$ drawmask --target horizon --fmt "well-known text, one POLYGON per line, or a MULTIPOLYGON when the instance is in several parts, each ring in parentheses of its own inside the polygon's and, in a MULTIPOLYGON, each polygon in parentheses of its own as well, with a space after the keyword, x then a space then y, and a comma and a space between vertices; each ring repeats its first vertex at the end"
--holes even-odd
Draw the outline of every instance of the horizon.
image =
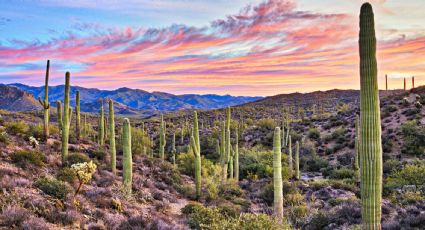
MULTIPOLYGON (((20 83, 36 86, 43 86, 46 60, 51 59, 50 85, 63 85, 65 71, 71 71, 71 83, 82 87, 109 90, 125 87, 153 92, 164 92, 178 95, 187 94, 210 94, 240 96, 269 96, 299 92, 304 93, 337 89, 359 89, 358 32, 358 19, 359 9, 363 1, 351 0, 342 4, 335 0, 327 0, 320 3, 310 0, 236 0, 230 3, 223 0, 213 1, 129 0, 127 4, 110 0, 102 0, 101 4, 85 1, 60 1, 42 0, 37 2, 27 1, 0 2, 0 30, 4 35, 0 40, 0 82, 5 84, 20 83)), ((415 86, 425 85, 425 27, 423 23, 425 16, 421 10, 425 7, 425 1, 413 0, 401 2, 387 0, 370 1, 374 8, 378 43, 378 77, 380 89, 385 88, 385 73, 389 76, 389 89, 403 89, 403 78, 407 79, 407 89, 411 86, 411 77, 415 76, 415 86)))

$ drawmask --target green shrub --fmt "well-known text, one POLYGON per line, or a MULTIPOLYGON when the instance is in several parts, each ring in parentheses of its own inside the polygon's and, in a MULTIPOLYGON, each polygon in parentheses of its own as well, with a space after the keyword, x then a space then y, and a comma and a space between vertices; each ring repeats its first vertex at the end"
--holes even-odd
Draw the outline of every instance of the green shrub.
POLYGON ((10 139, 8 134, 4 131, 1 131, 0 129, 0 143, 2 143, 6 144, 6 145, 10 143, 10 139))
POLYGON ((420 156, 418 155, 423 155, 425 152, 425 128, 418 125, 417 120, 412 120, 414 121, 409 121, 402 125, 401 128, 402 133, 404 142, 402 148, 402 152, 406 154, 420 156))
POLYGON ((37 187, 45 193, 54 197, 58 199, 65 199, 70 190, 68 187, 65 183, 54 178, 43 177, 36 181, 35 186, 37 187))
MULTIPOLYGON (((418 161, 413 164, 406 165, 402 170, 394 171, 393 172, 386 180, 387 184, 387 189, 388 187, 395 188, 401 188, 404 186, 408 185, 412 185, 414 186, 416 191, 420 191, 420 187, 425 185, 425 163, 423 162, 418 161)), ((424 195, 425 191, 421 191, 424 195)))
POLYGON ((22 134, 27 134, 27 133, 29 129, 28 125, 25 122, 21 121, 11 121, 13 122, 6 123, 5 126, 7 128, 7 132, 13 135, 22 134))
POLYGON ((329 163, 327 159, 323 157, 320 157, 314 154, 315 155, 313 155, 309 157, 301 158, 301 165, 304 165, 304 170, 311 172, 320 172, 321 170, 322 169, 328 167, 329 163))
POLYGON ((354 179, 356 175, 356 173, 353 169, 345 168, 340 168, 342 169, 337 169, 332 171, 329 176, 330 179, 354 179))
POLYGON ((45 160, 46 162, 46 158, 42 153, 35 151, 34 151, 21 150, 16 152, 11 155, 11 158, 14 163, 19 165, 23 167, 29 164, 30 164, 41 167, 42 165, 43 167, 45 160))
POLYGON ((308 132, 308 137, 314 140, 316 140, 320 139, 320 131, 316 128, 310 128, 308 132))
POLYGON ((89 162, 90 160, 90 159, 86 154, 82 153, 71 153, 67 158, 66 160, 68 165, 71 165, 79 163, 89 162))
POLYGON ((57 179, 67 182, 72 184, 77 179, 77 175, 75 171, 75 170, 72 169, 68 167, 65 167, 59 171, 57 175, 57 179))
POLYGON ((391 160, 386 160, 383 165, 383 170, 384 174, 388 174, 400 169, 401 169, 401 162, 399 160, 389 159, 391 160))
POLYGON ((29 127, 29 131, 28 135, 31 136, 35 137, 36 139, 40 139, 44 138, 44 128, 42 124, 37 124, 29 127))
POLYGON ((270 118, 263 118, 257 121, 257 126, 260 126, 258 127, 271 130, 273 129, 278 126, 277 125, 277 124, 275 120, 270 118))
MULTIPOLYGON (((267 183, 263 188, 261 192, 261 197, 267 204, 271 206, 273 204, 274 196, 274 188, 273 183, 269 182, 271 183, 267 183)), ((289 182, 285 181, 283 181, 282 186, 283 195, 285 196, 289 194, 292 194, 297 192, 296 188, 289 182)))

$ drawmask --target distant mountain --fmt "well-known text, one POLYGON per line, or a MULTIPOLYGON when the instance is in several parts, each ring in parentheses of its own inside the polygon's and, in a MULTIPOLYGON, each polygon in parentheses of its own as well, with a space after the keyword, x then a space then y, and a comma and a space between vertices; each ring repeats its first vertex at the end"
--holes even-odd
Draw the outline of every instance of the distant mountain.
POLYGON ((3 109, 13 111, 28 111, 37 110, 41 109, 41 105, 39 103, 33 96, 33 95, 15 87, 0 85, 0 109, 3 109))
MULTIPOLYGON (((184 109, 212 109, 221 108, 243 104, 261 99, 262 97, 233 96, 227 95, 222 96, 213 94, 201 95, 192 94, 176 95, 160 92, 152 92, 152 93, 139 89, 121 88, 114 90, 101 90, 93 88, 87 88, 76 86, 71 86, 70 95, 71 93, 71 105, 75 106, 75 95, 77 90, 80 91, 82 110, 88 112, 95 108, 95 103, 101 98, 105 98, 112 99, 116 102, 128 107, 123 110, 129 110, 130 114, 134 112, 140 113, 140 111, 163 112, 174 111, 184 109)), ((44 96, 44 86, 36 87, 15 83, 8 86, 13 86, 32 94, 36 98, 44 96)), ((63 101, 64 84, 62 85, 49 87, 49 101, 53 102, 57 100, 63 101)))

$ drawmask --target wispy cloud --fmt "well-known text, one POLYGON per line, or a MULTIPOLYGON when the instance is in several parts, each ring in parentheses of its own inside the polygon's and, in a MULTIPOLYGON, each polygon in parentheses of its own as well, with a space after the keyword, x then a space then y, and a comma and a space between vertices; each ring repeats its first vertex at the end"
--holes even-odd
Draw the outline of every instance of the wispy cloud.
MULTIPOLYGON (((52 38, 47 42, 14 40, 8 46, 0 45, 0 80, 5 81, 24 81, 31 84, 42 84, 45 60, 49 58, 52 62, 52 83, 62 83, 64 71, 70 70, 73 77, 71 81, 75 84, 91 87, 114 88, 124 86, 154 91, 167 91, 175 93, 213 93, 241 95, 270 95, 286 92, 338 88, 358 88, 358 55, 357 46, 358 28, 357 15, 312 12, 299 10, 295 1, 269 0, 258 4, 247 5, 237 13, 212 21, 209 26, 199 27, 176 24, 162 28, 137 28, 133 27, 107 28, 98 23, 76 23, 70 31, 52 38)), ((418 85, 425 83, 425 33, 423 36, 405 37, 394 39, 380 39, 378 55, 379 59, 380 75, 385 73, 397 75, 403 74, 417 76, 418 85)), ((395 79, 391 84, 397 85, 395 79)))

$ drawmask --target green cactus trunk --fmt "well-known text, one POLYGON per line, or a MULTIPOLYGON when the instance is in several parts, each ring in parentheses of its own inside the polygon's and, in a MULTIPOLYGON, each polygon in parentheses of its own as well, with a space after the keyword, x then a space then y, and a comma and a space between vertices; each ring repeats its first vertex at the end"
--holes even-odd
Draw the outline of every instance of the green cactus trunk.
MULTIPOLYGON (((226 136, 225 143, 226 149, 225 147, 226 154, 226 158, 227 162, 226 163, 228 164, 230 160, 231 156, 231 150, 230 133, 231 115, 231 111, 230 107, 227 107, 227 111, 226 128, 226 136)), ((226 179, 227 177, 227 169, 226 171, 226 179)))
POLYGON ((84 118, 83 131, 83 138, 87 138, 88 136, 88 129, 87 118, 87 114, 84 114, 84 118))
POLYGON ((44 110, 44 137, 46 141, 49 137, 49 127, 50 109, 50 104, 48 100, 48 87, 49 74, 50 60, 47 60, 46 74, 45 77, 45 90, 44 101, 41 100, 41 97, 38 98, 39 103, 40 103, 44 110))
POLYGON ((300 180, 300 175, 299 158, 299 150, 300 146, 298 141, 296 141, 296 145, 295 160, 295 178, 298 180, 300 180))
POLYGON ((180 135, 181 141, 181 145, 185 144, 184 143, 184 128, 182 125, 181 130, 181 137, 180 135))
POLYGON ((233 159, 234 155, 234 151, 231 145, 230 151, 231 153, 229 157, 228 167, 229 169, 229 178, 232 179, 233 179, 234 173, 234 164, 233 159))
POLYGON ((223 120, 221 131, 221 146, 220 153, 221 157, 220 162, 222 171, 221 172, 221 184, 222 186, 225 182, 227 178, 227 162, 226 147, 225 136, 226 130, 225 132, 226 127, 225 123, 223 120))
POLYGON ((282 123, 281 136, 281 143, 282 151, 284 150, 285 146, 285 121, 286 120, 282 119, 282 123))
POLYGON ((78 91, 76 91, 76 105, 75 109, 76 115, 76 133, 76 139, 79 140, 80 140, 81 131, 80 116, 80 92, 78 91))
POLYGON ((239 158, 238 145, 239 139, 238 128, 236 128, 235 137, 234 157, 234 177, 237 182, 239 181, 239 158))
POLYGON ((195 179, 196 195, 196 199, 200 200, 201 194, 201 163, 200 142, 199 135, 198 120, 197 113, 198 112, 194 111, 194 131, 192 136, 191 137, 191 146, 193 151, 195 155, 195 179))
POLYGON ((70 73, 66 71, 65 80, 65 85, 64 106, 63 114, 62 131, 62 148, 61 152, 62 158, 62 162, 64 163, 68 155, 68 149, 69 135, 70 119, 71 121, 70 114, 71 116, 70 110, 71 112, 70 103, 70 73))
POLYGON ((292 178, 293 176, 293 164, 292 147, 292 143, 291 136, 289 136, 288 139, 289 139, 288 144, 288 170, 289 178, 292 178))
POLYGON ((382 165, 381 122, 380 115, 380 107, 378 86, 377 77, 376 42, 374 23, 374 16, 372 7, 368 2, 361 6, 360 19, 359 50, 360 56, 360 84, 361 88, 360 103, 360 160, 362 216, 363 228, 372 230, 381 229, 381 210, 382 188, 382 176, 383 172, 382 165))
POLYGON ((283 200, 282 179, 282 175, 281 152, 281 139, 280 135, 281 131, 279 127, 276 127, 274 131, 273 146, 273 173, 274 203, 273 205, 275 219, 276 218, 281 224, 283 220, 283 200))
POLYGON ((111 167, 113 174, 116 174, 116 150, 115 135, 115 131, 114 112, 113 102, 110 98, 109 103, 109 138, 111 154, 111 167))
POLYGON ((132 192, 132 162, 131 141, 131 129, 130 122, 128 118, 124 118, 123 129, 122 139, 123 157, 123 183, 124 189, 126 193, 131 194, 132 192))
POLYGON ((98 123, 98 144, 100 145, 104 145, 104 113, 103 100, 101 100, 100 103, 100 115, 98 123))
POLYGON ((62 131, 63 118, 62 113, 62 105, 61 101, 58 100, 57 103, 57 121, 59 130, 62 131))
POLYGON ((166 143, 165 130, 166 126, 164 121, 163 119, 163 115, 161 115, 160 132, 160 137, 159 152, 160 158, 164 160, 165 158, 165 147, 166 143))
POLYGON ((176 165, 176 144, 175 133, 173 133, 172 142, 172 161, 173 165, 176 165))

